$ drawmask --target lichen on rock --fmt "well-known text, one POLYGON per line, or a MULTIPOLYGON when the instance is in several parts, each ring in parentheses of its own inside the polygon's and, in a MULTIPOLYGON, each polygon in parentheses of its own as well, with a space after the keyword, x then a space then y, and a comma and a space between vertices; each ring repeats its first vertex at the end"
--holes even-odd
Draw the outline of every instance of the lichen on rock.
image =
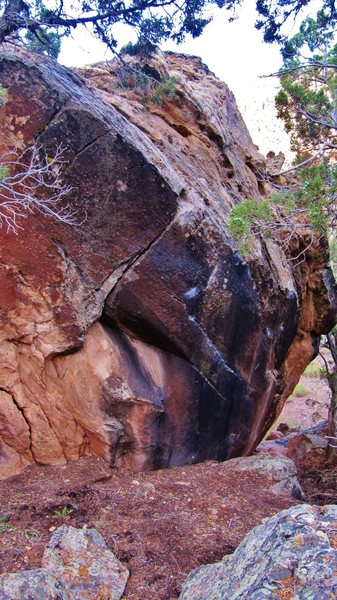
POLYGON ((0 598, 4 600, 63 600, 74 600, 98 598, 109 600, 118 600, 122 597, 129 575, 127 570, 108 548, 99 532, 94 529, 79 529, 69 526, 63 525, 52 534, 51 539, 44 552, 42 560, 42 567, 38 569, 27 570, 16 573, 4 574, 0 575, 0 598))
POLYGON ((337 506, 316 507, 308 505, 300 505, 280 512, 252 530, 244 539, 233 554, 224 558, 221 562, 211 565, 204 565, 194 570, 188 577, 183 586, 180 600, 246 600, 277 599, 282 597, 303 599, 314 598, 325 600, 335 598, 337 593, 336 569, 337 565, 336 534, 337 506))

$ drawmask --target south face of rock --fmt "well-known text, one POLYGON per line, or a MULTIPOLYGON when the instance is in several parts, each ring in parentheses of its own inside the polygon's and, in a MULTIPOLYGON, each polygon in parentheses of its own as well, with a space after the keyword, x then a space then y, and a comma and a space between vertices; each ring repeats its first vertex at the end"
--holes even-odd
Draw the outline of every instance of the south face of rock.
POLYGON ((19 157, 33 146, 42 147, 51 158, 62 148, 62 178, 72 188, 67 201, 79 220, 74 226, 33 211, 20 221, 17 233, 1 227, 0 358, 0 478, 17 473, 29 463, 62 464, 89 452, 104 457, 115 465, 140 470, 181 465, 212 458, 220 460, 251 453, 269 427, 315 352, 320 334, 329 331, 335 320, 336 296, 323 239, 308 247, 305 260, 289 262, 275 241, 257 239, 250 258, 243 259, 225 227, 230 209, 242 199, 264 197, 269 191, 264 179, 265 162, 250 139, 230 91, 195 58, 171 54, 154 56, 150 73, 175 77, 175 98, 162 98, 162 104, 144 103, 141 91, 122 85, 118 63, 101 63, 77 73, 66 69, 46 57, 5 49, 1 52, 0 81, 7 91, 6 103, 0 108, 1 153, 14 149, 19 157))

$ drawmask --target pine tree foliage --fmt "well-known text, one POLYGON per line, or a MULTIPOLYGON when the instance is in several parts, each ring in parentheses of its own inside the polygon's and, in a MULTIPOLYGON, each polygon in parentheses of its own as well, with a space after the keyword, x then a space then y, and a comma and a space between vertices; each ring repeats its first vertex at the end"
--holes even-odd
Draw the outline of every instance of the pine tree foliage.
POLYGON ((292 148, 296 153, 296 161, 299 166, 299 187, 292 197, 300 199, 300 203, 307 211, 310 222, 316 232, 321 230, 330 238, 332 246, 336 244, 337 206, 337 47, 335 32, 335 23, 326 18, 324 11, 320 11, 315 19, 310 17, 303 21, 297 34, 289 40, 283 50, 284 64, 279 73, 281 88, 276 98, 276 105, 278 113, 291 137, 292 148))
POLYGON ((324 36, 318 25, 318 21, 308 17, 302 24, 299 33, 291 39, 283 50, 284 64, 279 74, 281 84, 281 88, 276 98, 276 104, 278 111, 278 116, 284 121, 286 129, 291 135, 292 148, 297 154, 299 159, 313 155, 319 150, 326 151, 325 155, 334 156, 337 146, 337 44, 334 39, 334 33, 329 26, 324 36))
MULTIPOLYGON (((120 22, 134 28, 140 36, 155 44, 171 39, 179 43, 188 35, 198 38, 212 18, 213 9, 220 8, 229 10, 229 21, 236 17, 236 10, 241 6, 241 0, 71 0, 0 0, 0 43, 10 40, 14 37, 23 39, 32 49, 50 54, 54 56, 58 54, 60 38, 68 35, 79 26, 90 28, 96 37, 105 43, 111 50, 116 51, 117 41, 115 34, 115 25, 120 22)), ((283 31, 283 25, 297 16, 303 8, 312 5, 312 0, 256 0, 258 20, 254 25, 262 31, 266 42, 287 43, 283 31)), ((321 12, 320 25, 322 30, 326 29, 327 23, 333 28, 337 19, 334 0, 323 0, 321 12)))
POLYGON ((281 83, 281 88, 276 98, 276 104, 278 115, 284 122, 286 129, 291 136, 292 148, 296 153, 296 180, 261 203, 248 200, 234 209, 230 214, 229 227, 244 253, 248 252, 254 235, 272 236, 278 239, 289 254, 295 236, 306 234, 309 248, 314 238, 323 234, 329 237, 332 243, 336 243, 337 207, 337 168, 336 164, 337 142, 337 46, 332 24, 323 15, 322 10, 315 19, 310 17, 303 21, 297 34, 287 42, 283 49, 284 64, 278 75, 281 83), (260 204, 264 206, 263 210, 257 209, 260 204), (324 30, 322 23, 326 25, 324 30))
MULTIPOLYGON (((312 244, 323 234, 329 240, 331 251, 331 265, 336 277, 337 255, 337 49, 335 32, 336 18, 334 3, 326 3, 314 20, 311 16, 303 21, 297 34, 283 45, 282 51, 284 63, 279 75, 281 87, 276 99, 278 113, 291 137, 292 148, 296 153, 295 166, 290 170, 296 172, 296 180, 267 199, 262 201, 248 199, 233 209, 229 216, 229 229, 238 242, 239 249, 244 255, 249 253, 256 236, 276 238, 287 254, 289 260, 302 261, 312 244), (293 250, 295 237, 302 241, 302 250, 294 256, 293 250)), ((331 361, 325 360, 327 380, 331 391, 331 400, 329 422, 329 460, 337 464, 337 326, 326 336, 324 344, 330 349, 331 361)))
MULTIPOLYGON (((270 0, 257 0, 256 6, 259 18, 256 24, 257 29, 262 30, 265 42, 276 42, 282 45, 286 54, 288 54, 287 48, 289 48, 289 41, 284 33, 284 24, 293 22, 303 10, 303 8, 317 10, 317 4, 312 0, 280 0, 276 1, 270 0)), ((322 0, 320 8, 317 14, 316 21, 317 25, 315 35, 325 37, 327 29, 334 30, 337 22, 337 12, 334 0, 322 0)))
POLYGON ((198 37, 212 18, 212 10, 216 8, 226 8, 230 11, 240 4, 240 0, 86 0, 75 0, 71 2, 60 0, 35 0, 28 2, 21 0, 0 0, 0 43, 11 39, 15 36, 22 39, 35 50, 44 51, 54 56, 58 54, 60 38, 68 35, 79 26, 89 27, 97 38, 104 42, 108 48, 115 51, 118 43, 115 34, 115 24, 122 23, 135 29, 139 36, 155 44, 171 39, 179 43, 188 35, 198 37))

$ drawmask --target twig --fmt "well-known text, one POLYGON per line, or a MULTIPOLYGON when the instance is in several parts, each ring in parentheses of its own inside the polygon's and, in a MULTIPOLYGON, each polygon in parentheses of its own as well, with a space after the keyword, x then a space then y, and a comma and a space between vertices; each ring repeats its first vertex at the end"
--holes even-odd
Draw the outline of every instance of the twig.
POLYGON ((63 158, 64 150, 60 145, 56 150, 54 157, 49 157, 42 147, 34 145, 25 152, 23 158, 13 157, 13 153, 8 153, 0 158, 0 163, 2 172, 0 178, 0 228, 4 226, 10 231, 16 233, 23 227, 19 223, 19 218, 27 218, 28 214, 36 210, 66 224, 79 226, 84 222, 86 215, 82 220, 78 220, 78 211, 69 204, 64 202, 75 188, 65 184, 62 179, 62 168, 65 163, 63 158), (23 160, 28 155, 28 161, 23 160))

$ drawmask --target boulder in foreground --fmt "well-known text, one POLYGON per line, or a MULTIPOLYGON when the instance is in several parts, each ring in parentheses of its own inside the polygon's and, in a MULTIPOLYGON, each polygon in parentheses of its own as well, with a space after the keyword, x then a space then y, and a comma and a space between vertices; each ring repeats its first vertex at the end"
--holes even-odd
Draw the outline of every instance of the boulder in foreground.
POLYGON ((205 565, 194 570, 185 581, 179 600, 261 600, 265 598, 269 600, 277 600, 284 598, 331 600, 337 598, 337 505, 318 507, 307 505, 300 505, 283 511, 277 514, 252 530, 241 543, 232 555, 213 565, 205 565))
POLYGON ((100 533, 94 529, 77 529, 73 527, 63 525, 54 532, 43 556, 42 562, 43 568, 4 575, 0 579, 0 600, 88 600, 94 598, 108 600, 118 600, 122 597, 129 575, 128 571, 115 557, 106 545, 100 533))

